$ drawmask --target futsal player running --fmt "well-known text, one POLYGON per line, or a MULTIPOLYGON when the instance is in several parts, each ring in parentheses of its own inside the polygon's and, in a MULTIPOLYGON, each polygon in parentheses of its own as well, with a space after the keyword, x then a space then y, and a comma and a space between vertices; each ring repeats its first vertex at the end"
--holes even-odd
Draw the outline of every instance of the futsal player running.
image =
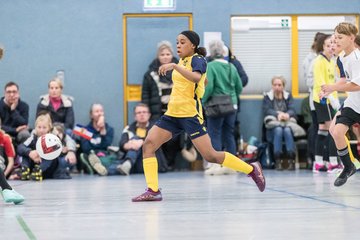
MULTIPOLYGON (((339 56, 343 56, 344 53, 341 48, 340 49, 337 45, 335 34, 333 34, 332 37, 331 46, 336 64, 335 69, 336 67, 335 74, 335 82, 337 82, 341 81, 342 83, 346 83, 346 78, 342 63, 339 56)), ((360 162, 354 157, 350 143, 347 136, 345 138, 347 145, 351 161, 352 161, 356 168, 356 169, 360 169, 360 162)), ((343 106, 340 107, 336 109, 338 110, 336 113, 330 125, 330 128, 333 128, 336 122, 336 119, 338 115, 340 115, 341 110, 343 106)), ((355 47, 356 45, 356 38, 355 40, 355 47)))
POLYGON ((257 162, 249 164, 241 160, 235 156, 227 152, 219 151, 215 151, 205 127, 202 110, 201 99, 204 93, 204 84, 206 76, 206 68, 207 64, 205 58, 206 52, 203 47, 199 47, 200 39, 197 33, 193 31, 183 31, 177 37, 177 50, 180 60, 178 64, 172 63, 162 65, 159 69, 159 74, 165 75, 167 71, 173 70, 172 79, 174 84, 171 93, 167 111, 156 123, 151 129, 145 140, 143 147, 143 164, 145 177, 147 185, 147 190, 142 194, 132 199, 133 202, 150 201, 162 201, 162 196, 158 186, 158 163, 155 154, 156 150, 164 143, 168 141, 174 136, 184 131, 189 135, 193 143, 200 153, 208 162, 220 164, 226 167, 242 172, 251 176, 254 181, 261 192, 265 190, 265 181, 260 164, 257 162))
POLYGON ((348 92, 348 96, 344 102, 344 105, 339 116, 337 116, 335 125, 331 126, 330 132, 334 139, 337 148, 337 152, 344 166, 343 170, 334 183, 335 186, 341 186, 346 183, 348 178, 355 173, 356 169, 351 160, 346 142, 345 135, 349 128, 355 123, 360 123, 360 51, 355 47, 354 42, 355 37, 358 31, 354 24, 344 22, 337 25, 335 29, 335 35, 338 47, 344 51, 345 55, 339 59, 342 62, 347 82, 340 81, 334 84, 326 84, 321 87, 322 91, 320 97, 325 96, 334 91, 339 91, 348 92))

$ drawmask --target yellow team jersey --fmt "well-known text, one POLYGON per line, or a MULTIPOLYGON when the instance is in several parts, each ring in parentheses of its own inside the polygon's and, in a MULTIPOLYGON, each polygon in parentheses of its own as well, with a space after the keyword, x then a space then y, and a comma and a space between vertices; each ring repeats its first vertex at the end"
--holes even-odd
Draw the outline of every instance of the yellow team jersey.
POLYGON ((181 59, 178 64, 179 66, 184 68, 192 72, 196 71, 201 73, 201 78, 199 82, 195 83, 188 80, 177 71, 173 70, 172 76, 173 86, 169 101, 167 110, 164 115, 175 117, 191 117, 198 116, 203 119, 201 99, 204 94, 205 89, 206 67, 206 62, 205 58, 199 55, 195 54, 195 55, 181 59))
MULTIPOLYGON (((335 82, 335 63, 333 59, 328 60, 324 55, 320 54, 319 54, 314 61, 314 65, 313 74, 314 78, 313 87, 313 101, 320 103, 320 101, 319 94, 321 90, 321 86, 325 84, 334 84, 335 82)), ((334 92, 331 94, 334 98, 338 98, 337 93, 338 92, 334 92)), ((330 103, 329 99, 327 99, 327 103, 329 104, 330 103)))

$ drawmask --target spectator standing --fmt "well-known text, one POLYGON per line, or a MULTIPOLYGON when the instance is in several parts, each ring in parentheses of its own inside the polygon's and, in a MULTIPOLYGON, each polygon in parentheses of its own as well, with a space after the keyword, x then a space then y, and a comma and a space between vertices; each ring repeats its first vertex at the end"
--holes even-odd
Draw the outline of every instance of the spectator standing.
MULTIPOLYGON (((238 73, 234 65, 224 59, 224 45, 222 41, 218 40, 213 40, 209 45, 211 59, 215 59, 209 63, 207 67, 207 78, 208 82, 205 88, 205 92, 202 99, 204 104, 208 102, 212 96, 221 95, 230 95, 235 109, 238 107, 239 96, 242 90, 242 83, 238 73)), ((238 154, 234 135, 235 122, 237 111, 234 112, 224 116, 214 117, 207 116, 207 125, 212 144, 215 150, 220 151, 224 149, 234 155, 238 154)), ((224 173, 231 173, 236 171, 228 169, 217 164, 210 164, 210 168, 205 171, 206 174, 217 174, 218 171, 224 171, 224 173)))

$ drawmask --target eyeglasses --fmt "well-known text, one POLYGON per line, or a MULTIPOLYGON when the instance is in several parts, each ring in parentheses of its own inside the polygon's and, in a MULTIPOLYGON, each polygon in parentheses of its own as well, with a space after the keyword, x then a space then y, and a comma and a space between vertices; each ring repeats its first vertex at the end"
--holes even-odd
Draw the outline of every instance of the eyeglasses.
POLYGON ((9 89, 9 91, 5 91, 6 94, 16 94, 19 92, 16 90, 10 91, 9 89))
POLYGON ((135 112, 136 115, 141 114, 146 114, 150 112, 148 111, 137 111, 139 112, 135 112))

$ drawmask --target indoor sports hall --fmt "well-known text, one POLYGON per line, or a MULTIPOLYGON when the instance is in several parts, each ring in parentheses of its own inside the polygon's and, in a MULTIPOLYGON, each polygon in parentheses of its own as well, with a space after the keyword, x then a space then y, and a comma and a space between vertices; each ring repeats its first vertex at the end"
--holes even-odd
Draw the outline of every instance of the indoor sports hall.
MULTIPOLYGON (((331 170, 328 146, 322 146, 326 160, 325 169, 315 167, 316 159, 315 149, 317 139, 310 113, 310 107, 306 108, 311 93, 303 63, 311 52, 316 34, 320 32, 330 38, 338 24, 346 22, 360 29, 360 0, 335 1, 329 0, 288 1, 284 0, 98 0, 59 1, 33 0, 0 0, 0 70, 1 104, 7 104, 7 83, 15 81, 20 99, 28 104, 27 129, 36 131, 39 108, 48 92, 48 104, 59 107, 66 105, 63 97, 59 103, 50 97, 51 82, 57 78, 61 83, 60 88, 72 105, 72 125, 62 132, 74 138, 74 162, 59 179, 23 177, 22 157, 18 151, 27 141, 17 142, 17 138, 11 136, 15 153, 13 171, 4 170, 9 185, 25 198, 20 204, 6 203, 6 196, 0 197, 0 239, 36 240, 49 239, 252 239, 278 240, 283 239, 358 239, 360 213, 359 170, 342 186, 335 188, 334 183, 343 169, 331 170), (242 88, 237 105, 235 130, 236 156, 248 162, 257 161, 261 164, 266 182, 265 191, 260 192, 249 175, 219 166, 220 171, 208 171, 212 166, 207 164, 191 143, 189 135, 179 139, 179 145, 167 147, 168 151, 175 150, 174 155, 164 153, 166 166, 159 162, 159 188, 162 194, 162 201, 146 202, 132 202, 132 198, 143 192, 147 187, 142 165, 138 168, 124 171, 123 165, 128 159, 123 146, 124 135, 138 119, 138 106, 143 107, 146 75, 153 76, 151 66, 159 55, 160 43, 171 46, 173 57, 186 66, 177 47, 179 34, 186 30, 196 31, 200 39, 199 47, 206 47, 208 73, 212 50, 210 46, 213 41, 221 41, 239 62, 246 73, 246 83, 241 75, 242 88), (294 153, 293 159, 286 154, 279 156, 274 152, 274 143, 267 138, 268 126, 264 118, 264 98, 273 88, 273 78, 284 79, 283 90, 292 96, 292 106, 301 134, 293 135, 294 153), (101 108, 104 125, 111 126, 112 135, 106 151, 109 155, 108 161, 118 161, 115 169, 110 169, 101 154, 93 149, 86 150, 82 141, 97 142, 86 124, 91 125, 95 117, 94 106, 101 108), (93 152, 102 162, 97 162, 90 157, 93 152)), ((348 136, 351 162, 357 167, 360 149, 360 135, 359 126, 354 125, 353 134, 348 136)), ((0 139, 0 168, 10 162, 4 147, 0 139)), ((7 135, 5 118, 0 107, 1 126, 0 137, 7 135)), ((158 85, 150 90, 158 97, 166 91, 158 85)), ((343 105, 348 96, 346 92, 338 92, 338 102, 343 105)), ((279 142, 282 151, 287 150, 286 139, 279 142)), ((230 65, 231 53, 223 56, 230 65)), ((148 112, 155 116, 149 104, 148 112)), ((335 160, 341 165, 341 156, 335 160)), ((329 112, 330 121, 334 118, 329 112)))

